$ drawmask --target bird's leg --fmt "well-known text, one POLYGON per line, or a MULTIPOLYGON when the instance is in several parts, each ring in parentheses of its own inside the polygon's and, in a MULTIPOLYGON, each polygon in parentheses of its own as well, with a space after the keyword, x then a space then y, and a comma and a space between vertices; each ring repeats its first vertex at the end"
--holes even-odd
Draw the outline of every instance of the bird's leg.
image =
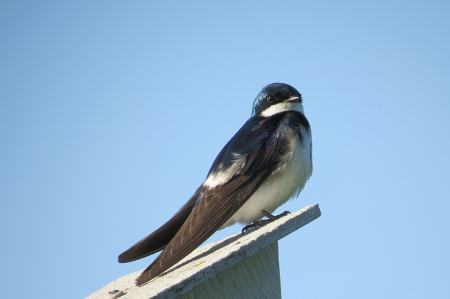
POLYGON ((280 218, 289 214, 291 213, 288 211, 286 211, 282 213, 279 215, 275 216, 271 214, 264 210, 262 210, 262 214, 266 216, 268 219, 256 221, 246 226, 242 229, 242 234, 244 234, 244 232, 251 228, 256 228, 262 226, 266 224, 274 221, 280 218))
POLYGON ((262 214, 264 214, 268 219, 269 217, 270 222, 271 222, 280 218, 289 214, 290 214, 289 210, 282 213, 281 214, 276 216, 272 215, 266 211, 264 210, 262 210, 262 214))

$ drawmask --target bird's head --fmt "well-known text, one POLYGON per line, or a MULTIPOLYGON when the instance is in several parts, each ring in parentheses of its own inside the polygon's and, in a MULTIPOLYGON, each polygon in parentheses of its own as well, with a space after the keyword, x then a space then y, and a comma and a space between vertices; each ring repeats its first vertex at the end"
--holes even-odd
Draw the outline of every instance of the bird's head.
POLYGON ((273 83, 264 87, 259 93, 254 101, 253 105, 252 116, 261 116, 268 117, 277 113, 290 110, 298 111, 304 113, 303 109, 302 102, 301 94, 293 87, 289 85, 281 83, 273 83))

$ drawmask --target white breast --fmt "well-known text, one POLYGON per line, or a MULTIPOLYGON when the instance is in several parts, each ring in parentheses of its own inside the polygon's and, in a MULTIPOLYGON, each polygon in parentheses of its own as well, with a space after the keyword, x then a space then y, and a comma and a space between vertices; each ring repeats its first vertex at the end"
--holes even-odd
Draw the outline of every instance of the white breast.
POLYGON ((312 175, 311 146, 312 140, 310 130, 307 131, 301 126, 301 136, 305 136, 302 141, 297 133, 290 147, 292 148, 286 156, 281 158, 285 163, 264 182, 259 188, 247 201, 221 228, 222 229, 238 222, 240 223, 249 224, 257 220, 263 218, 262 210, 272 213, 280 206, 286 202, 291 198, 296 198, 299 194, 308 179, 312 175))

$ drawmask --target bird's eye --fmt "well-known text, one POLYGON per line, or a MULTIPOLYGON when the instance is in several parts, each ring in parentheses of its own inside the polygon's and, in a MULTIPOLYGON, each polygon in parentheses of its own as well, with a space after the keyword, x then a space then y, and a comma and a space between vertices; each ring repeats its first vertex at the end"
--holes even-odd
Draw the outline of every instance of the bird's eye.
POLYGON ((273 103, 275 100, 275 99, 274 95, 270 94, 266 97, 267 102, 269 103, 273 103))

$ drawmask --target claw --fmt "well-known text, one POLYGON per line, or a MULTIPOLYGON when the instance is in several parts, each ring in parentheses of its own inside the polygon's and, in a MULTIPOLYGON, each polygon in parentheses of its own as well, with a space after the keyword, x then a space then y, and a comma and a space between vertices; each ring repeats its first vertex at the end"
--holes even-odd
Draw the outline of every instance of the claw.
POLYGON ((266 224, 274 221, 280 218, 289 214, 291 213, 288 211, 286 211, 279 215, 275 216, 271 214, 264 210, 262 210, 262 214, 266 216, 269 219, 256 221, 246 226, 242 229, 242 233, 244 236, 245 231, 246 231, 251 228, 255 228, 262 226, 266 224))

